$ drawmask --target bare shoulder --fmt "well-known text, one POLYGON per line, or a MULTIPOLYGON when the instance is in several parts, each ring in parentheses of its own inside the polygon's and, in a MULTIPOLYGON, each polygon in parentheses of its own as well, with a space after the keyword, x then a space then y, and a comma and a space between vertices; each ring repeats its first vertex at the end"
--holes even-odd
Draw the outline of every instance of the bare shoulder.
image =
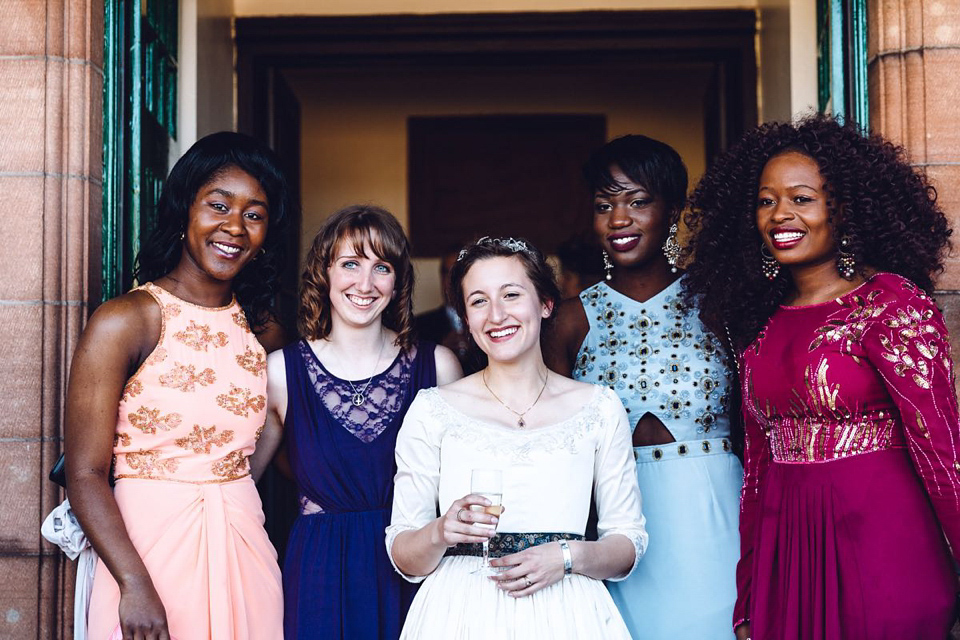
POLYGON ((162 322, 161 309, 155 299, 147 291, 135 290, 108 301, 98 307, 91 317, 84 332, 84 340, 89 341, 119 341, 125 344, 135 344, 139 347, 150 344, 156 345, 159 339, 162 322))
POLYGON ((454 382, 462 378, 463 374, 461 366, 458 359, 452 350, 442 345, 436 345, 434 352, 434 356, 436 371, 438 385, 446 385, 454 382))
POLYGON ((553 373, 550 377, 548 384, 552 389, 554 394, 568 396, 578 401, 588 402, 597 391, 597 385, 574 380, 568 377, 553 373))

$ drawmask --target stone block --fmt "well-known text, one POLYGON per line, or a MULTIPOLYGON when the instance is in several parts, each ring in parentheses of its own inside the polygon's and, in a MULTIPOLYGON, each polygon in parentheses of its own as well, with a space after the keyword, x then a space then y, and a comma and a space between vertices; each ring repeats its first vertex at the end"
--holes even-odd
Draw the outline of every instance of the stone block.
MULTIPOLYGON (((5 382, 0 393, 0 403, 5 409, 0 415, 0 438, 40 438, 42 427, 41 423, 43 371, 42 342, 43 311, 42 304, 0 305, 0 326, 7 328, 0 333, 0 379, 5 382)), ((0 509, 0 521, 7 508, 7 497, 13 494, 0 492, 4 497, 4 509, 0 509)), ((0 487, 5 475, 4 468, 0 464, 0 487)), ((30 495, 35 498, 35 484, 30 495)), ((9 444, 0 442, 0 448, 9 444)), ((0 533, 6 529, 0 525, 0 533)))
POLYGON ((45 141, 47 126, 44 107, 46 92, 46 63, 42 58, 34 59, 16 59, 0 60, 0 104, 4 105, 0 112, 0 139, 3 143, 0 147, 0 172, 38 172, 44 170, 45 141))
POLYGON ((40 604, 38 596, 38 567, 39 559, 35 557, 0 556, 0 610, 0 637, 14 639, 50 638, 55 636, 40 636, 38 627, 38 608, 40 604))
POLYGON ((43 265, 44 196, 48 181, 41 176, 0 176, 0 190, 4 195, 7 211, 3 216, 5 228, 4 250, 0 252, 0 273, 5 274, 0 280, 0 300, 5 301, 39 300, 42 296, 41 282, 43 265))
POLYGON ((955 0, 934 0, 920 3, 923 13, 924 45, 941 47, 946 46, 960 46, 960 4, 955 0))
POLYGON ((0 22, 0 55, 6 56, 21 55, 43 55, 47 46, 46 9, 47 2, 43 0, 0 0, 0 14, 3 18, 0 22))
POLYGON ((0 555, 7 556, 15 554, 37 554, 40 550, 39 526, 44 515, 40 513, 41 499, 40 492, 42 472, 41 467, 41 451, 42 443, 38 440, 8 440, 0 443, 0 495, 4 495, 4 508, 0 510, 0 555))
MULTIPOLYGON (((926 161, 931 163, 956 162, 960 161, 960 111, 956 108, 960 101, 960 47, 952 49, 927 49, 923 54, 923 67, 921 72, 924 79, 924 107, 923 118, 926 122, 926 161)), ((960 31, 960 22, 956 28, 960 31)))

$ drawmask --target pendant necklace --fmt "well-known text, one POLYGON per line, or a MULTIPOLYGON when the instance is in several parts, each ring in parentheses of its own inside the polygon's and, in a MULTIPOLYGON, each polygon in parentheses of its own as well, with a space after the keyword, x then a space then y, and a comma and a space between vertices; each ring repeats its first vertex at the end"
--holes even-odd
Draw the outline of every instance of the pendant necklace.
POLYGON ((510 407, 499 398, 488 385, 485 377, 486 373, 486 369, 484 369, 481 374, 481 378, 484 385, 489 392, 502 406, 518 416, 517 425, 521 429, 526 426, 524 416, 538 403, 544 392, 547 382, 548 375, 544 377, 543 384, 534 402, 522 412, 518 412, 510 407))
POLYGON ((357 407, 363 406, 366 400, 366 392, 377 372, 377 370, 386 340, 382 337, 380 349, 373 370, 373 372, 366 382, 358 389, 351 380, 347 380, 353 392, 352 397, 352 404, 357 407))

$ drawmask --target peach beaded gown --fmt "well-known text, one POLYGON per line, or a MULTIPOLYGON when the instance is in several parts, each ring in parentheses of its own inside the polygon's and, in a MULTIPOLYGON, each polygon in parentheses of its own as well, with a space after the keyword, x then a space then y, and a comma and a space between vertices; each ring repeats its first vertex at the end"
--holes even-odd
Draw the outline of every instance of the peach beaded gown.
MULTIPOLYGON (((248 457, 253 453, 266 416, 266 354, 248 328, 242 308, 234 301, 226 307, 206 308, 183 301, 150 282, 140 288, 153 296, 162 309, 162 330, 157 347, 127 383, 120 402, 114 444, 115 496, 129 535, 144 562, 166 610, 170 634, 178 640, 255 640, 282 637, 283 604, 277 555, 264 530, 262 506, 250 472, 248 457)), ((118 624, 119 588, 102 561, 96 567, 89 617, 89 637, 93 640, 108 639, 118 624)))

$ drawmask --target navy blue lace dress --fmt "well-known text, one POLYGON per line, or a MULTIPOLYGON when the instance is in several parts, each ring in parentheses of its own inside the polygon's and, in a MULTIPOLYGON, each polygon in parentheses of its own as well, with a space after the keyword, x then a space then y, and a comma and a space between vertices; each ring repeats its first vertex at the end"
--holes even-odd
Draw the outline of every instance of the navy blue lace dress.
MULTIPOLYGON (((395 467, 394 452, 397 434, 410 403, 420 389, 437 386, 433 343, 420 342, 410 353, 401 351, 391 366, 371 379, 364 403, 357 407, 352 401, 354 391, 349 383, 330 374, 304 340, 284 348, 288 396, 285 426, 290 461, 299 490, 302 510, 292 529, 283 570, 285 638, 336 640, 393 640, 398 638, 415 589, 395 572, 385 550, 384 530, 390 523, 395 467)), ((364 381, 354 381, 354 386, 362 390, 364 381)))

